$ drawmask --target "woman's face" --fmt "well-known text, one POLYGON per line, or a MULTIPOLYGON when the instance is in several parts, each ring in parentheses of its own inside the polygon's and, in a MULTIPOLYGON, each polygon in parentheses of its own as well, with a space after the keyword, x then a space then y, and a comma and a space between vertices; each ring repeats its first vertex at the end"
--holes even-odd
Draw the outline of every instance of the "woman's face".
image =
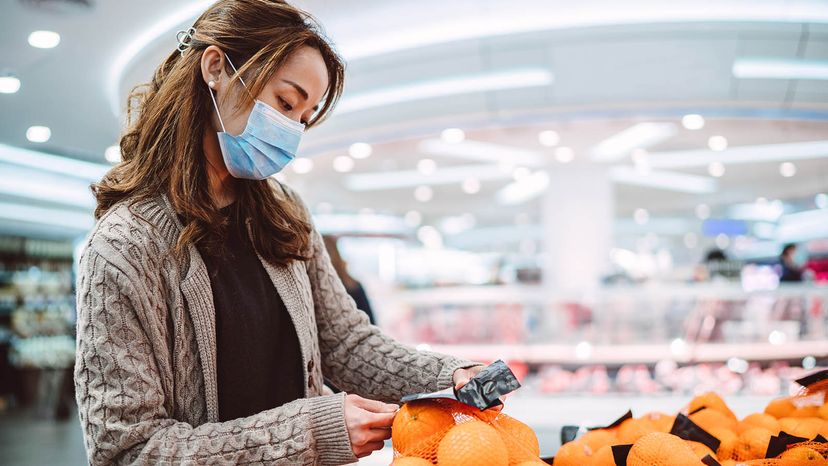
MULTIPOLYGON (((290 56, 284 65, 277 70, 255 98, 276 109, 291 119, 306 124, 316 112, 328 87, 328 73, 322 56, 317 49, 310 47, 303 47, 290 56)), ((230 134, 237 135, 243 132, 253 104, 251 104, 234 111, 235 106, 246 90, 240 82, 230 83, 232 75, 225 72, 226 68, 232 70, 228 65, 225 69, 226 59, 218 47, 210 46, 202 54, 202 72, 206 86, 211 79, 215 82, 214 89, 225 129, 230 134), (225 97, 229 92, 229 100, 223 105, 225 97)), ((216 131, 221 131, 221 125, 214 112, 212 120, 216 131)), ((232 61, 237 68, 243 64, 232 61)))

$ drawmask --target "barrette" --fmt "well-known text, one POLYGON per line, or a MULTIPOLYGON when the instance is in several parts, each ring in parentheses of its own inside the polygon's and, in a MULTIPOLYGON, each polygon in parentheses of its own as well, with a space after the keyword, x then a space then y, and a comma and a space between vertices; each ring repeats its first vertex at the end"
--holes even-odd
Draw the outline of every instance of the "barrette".
POLYGON ((178 43, 177 49, 182 55, 185 51, 192 43, 194 34, 196 33, 196 29, 193 27, 191 27, 187 30, 182 30, 178 31, 176 35, 176 39, 178 43))

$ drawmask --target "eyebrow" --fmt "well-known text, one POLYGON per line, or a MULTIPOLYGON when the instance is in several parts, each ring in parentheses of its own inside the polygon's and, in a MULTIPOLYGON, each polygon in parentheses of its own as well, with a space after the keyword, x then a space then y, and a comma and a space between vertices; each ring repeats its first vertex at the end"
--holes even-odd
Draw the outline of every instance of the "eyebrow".
MULTIPOLYGON (((296 89, 303 97, 306 101, 307 100, 309 99, 309 95, 306 90, 296 83, 292 81, 284 79, 282 79, 282 81, 290 85, 296 89)), ((312 110, 317 111, 320 105, 316 105, 312 110)))

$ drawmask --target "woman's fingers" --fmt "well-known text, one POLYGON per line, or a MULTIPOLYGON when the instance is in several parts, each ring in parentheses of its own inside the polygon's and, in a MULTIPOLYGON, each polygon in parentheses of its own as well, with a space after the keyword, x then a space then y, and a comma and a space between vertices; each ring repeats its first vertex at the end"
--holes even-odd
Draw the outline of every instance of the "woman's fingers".
POLYGON ((374 451, 382 449, 384 446, 384 442, 380 441, 376 441, 378 442, 373 442, 357 448, 355 452, 356 456, 360 458, 370 455, 374 451))
POLYGON ((366 426, 370 428, 390 428, 393 422, 396 412, 391 412, 389 413, 369 413, 369 416, 367 418, 366 426))
POLYGON ((347 395, 350 397, 354 397, 354 404, 359 407, 371 412, 378 413, 393 413, 400 409, 398 405, 386 403, 380 401, 363 398, 356 395, 347 395))

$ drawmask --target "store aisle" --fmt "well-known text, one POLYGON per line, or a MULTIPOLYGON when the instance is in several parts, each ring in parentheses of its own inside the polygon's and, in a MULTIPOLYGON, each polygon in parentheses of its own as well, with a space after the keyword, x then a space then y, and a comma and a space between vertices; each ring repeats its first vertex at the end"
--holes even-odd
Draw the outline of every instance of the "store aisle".
POLYGON ((87 464, 82 434, 75 409, 73 409, 68 419, 59 421, 52 419, 37 419, 27 411, 14 411, 0 416, 0 464, 12 466, 43 465, 83 465, 87 464))

